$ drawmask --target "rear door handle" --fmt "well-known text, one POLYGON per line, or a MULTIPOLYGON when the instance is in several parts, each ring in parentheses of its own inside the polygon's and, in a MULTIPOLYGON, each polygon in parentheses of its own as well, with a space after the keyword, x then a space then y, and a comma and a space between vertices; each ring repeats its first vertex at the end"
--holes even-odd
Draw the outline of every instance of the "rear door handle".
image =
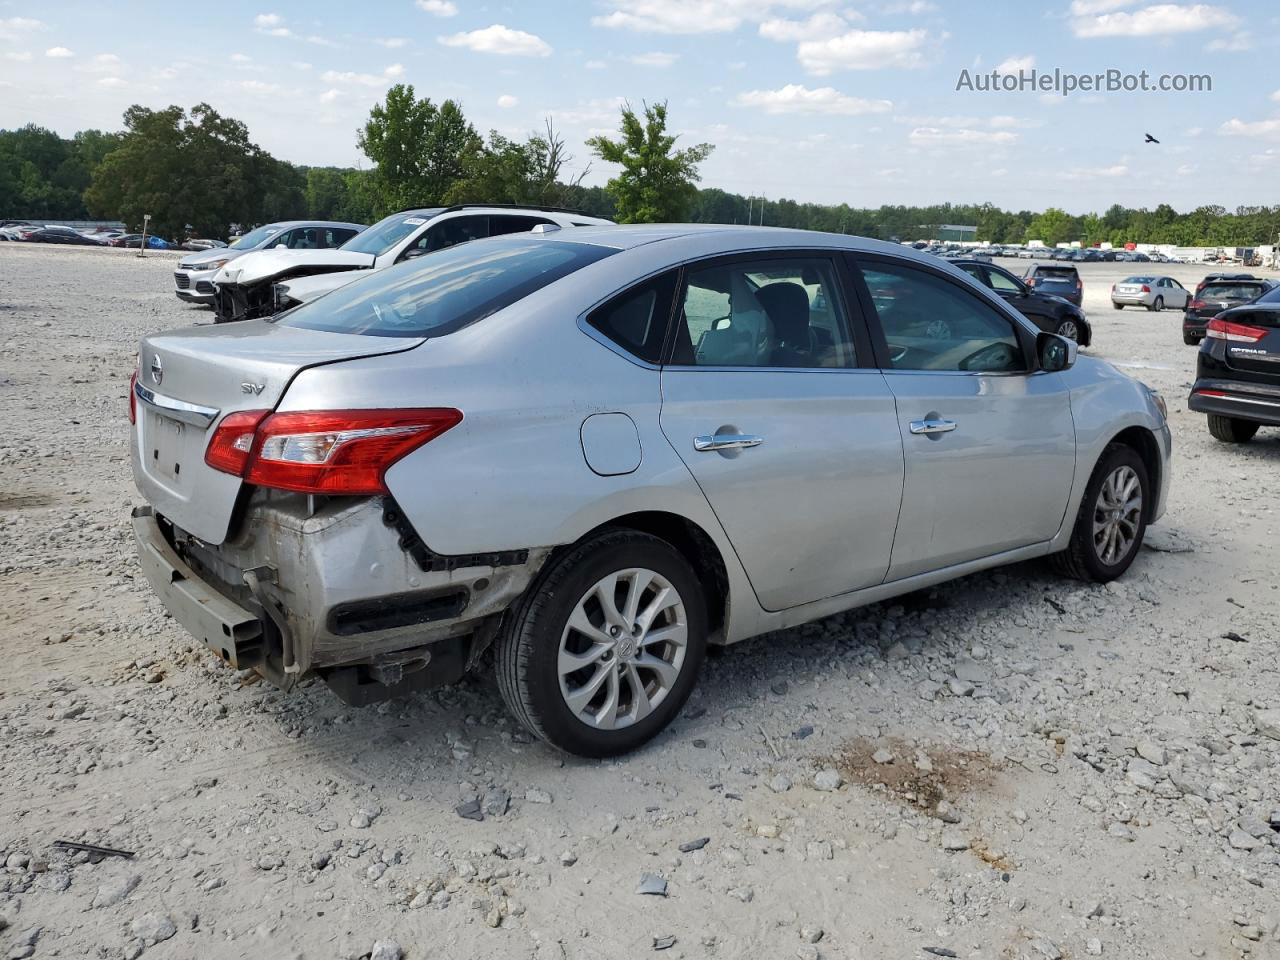
POLYGON ((707 436, 694 437, 694 449, 698 452, 707 452, 751 448, 764 443, 764 438, 760 436, 741 434, 718 434, 707 436))
POLYGON ((944 433, 954 431, 958 424, 954 421, 943 419, 924 419, 910 422, 909 429, 912 435, 927 435, 944 433))

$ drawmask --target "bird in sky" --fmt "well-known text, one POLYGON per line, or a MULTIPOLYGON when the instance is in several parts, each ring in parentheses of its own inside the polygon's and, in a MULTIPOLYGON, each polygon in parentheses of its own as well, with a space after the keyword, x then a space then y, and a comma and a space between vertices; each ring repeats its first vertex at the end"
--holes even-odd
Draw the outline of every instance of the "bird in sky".
POLYGON ((1145 143, 1160 144, 1160 141, 1147 132, 1145 135, 1145 143))

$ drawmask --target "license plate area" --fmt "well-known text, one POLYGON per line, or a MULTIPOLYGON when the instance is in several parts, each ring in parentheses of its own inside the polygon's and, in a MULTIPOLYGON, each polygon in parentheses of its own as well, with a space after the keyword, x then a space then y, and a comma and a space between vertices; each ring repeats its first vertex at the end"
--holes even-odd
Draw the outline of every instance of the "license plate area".
POLYGON ((171 488, 180 489, 190 485, 193 453, 200 454, 201 431, 194 426, 164 416, 153 410, 146 410, 146 421, 144 455, 147 471, 171 488))

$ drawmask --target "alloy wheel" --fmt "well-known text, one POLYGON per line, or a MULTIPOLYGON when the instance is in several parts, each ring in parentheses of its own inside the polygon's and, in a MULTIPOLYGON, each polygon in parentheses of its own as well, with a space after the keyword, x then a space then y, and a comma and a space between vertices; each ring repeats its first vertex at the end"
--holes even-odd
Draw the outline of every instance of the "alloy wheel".
POLYGON ((1127 556, 1138 534, 1143 507, 1142 486, 1136 470, 1127 465, 1121 465, 1111 472, 1102 483, 1094 508, 1093 537, 1094 549, 1100 561, 1107 565, 1114 565, 1127 556))
POLYGON ((1079 338, 1079 332, 1077 324, 1071 320, 1065 320, 1060 325, 1057 331, 1058 335, 1078 342, 1079 338))
POLYGON ((595 583, 577 602, 560 638, 557 668, 561 695, 572 714, 586 725, 605 731, 631 726, 649 715, 670 694, 684 667, 688 642, 688 624, 684 602, 675 587, 662 575, 645 568, 631 568, 609 574, 595 583))

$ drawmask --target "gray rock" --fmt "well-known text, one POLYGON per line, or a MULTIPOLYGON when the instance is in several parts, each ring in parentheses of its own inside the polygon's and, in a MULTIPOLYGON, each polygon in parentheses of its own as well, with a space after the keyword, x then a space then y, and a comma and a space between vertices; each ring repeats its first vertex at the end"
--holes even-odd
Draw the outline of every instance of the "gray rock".
POLYGON ((1259 848, 1265 845, 1264 843, 1243 830, 1239 829, 1235 829, 1229 834, 1228 839, 1229 846, 1235 849, 1247 851, 1251 851, 1259 848))
POLYGON ((1038 954, 1048 960, 1061 960, 1063 955, 1059 947, 1051 941, 1042 937, 1033 939, 1028 942, 1028 946, 1038 954))
POLYGON ((946 686, 952 695, 959 697, 971 696, 977 687, 971 682, 952 677, 947 680, 946 686))
POLYGON ((893 763, 895 756, 891 751, 885 748, 881 748, 873 752, 872 759, 875 763, 883 765, 893 763))
POLYGON ((571 851, 563 851, 558 858, 562 866, 569 867, 577 863, 578 859, 577 855, 571 851))
POLYGON ((1167 754, 1164 748, 1150 741, 1142 741, 1137 745, 1136 750, 1138 756, 1148 762, 1157 766, 1164 766, 1167 762, 1167 754))
POLYGON ((694 840, 679 844, 679 852, 686 853, 694 852, 703 848, 710 842, 710 837, 702 837, 694 840))
POLYGON ((729 894, 743 903, 750 903, 754 897, 753 887, 745 886, 729 889, 729 894))
POLYGON ((791 778, 784 774, 778 774, 769 781, 769 789, 776 793, 782 793, 790 790, 793 785, 791 778))
POLYGON ((815 775, 813 782, 815 788, 821 791, 829 792, 838 790, 844 782, 838 771, 833 768, 824 768, 815 775))
POLYGON ((955 678, 962 681, 967 681, 974 684, 983 684, 987 682, 989 677, 988 671, 982 664, 970 659, 963 659, 956 662, 953 671, 955 678))
POLYGON ((802 926, 800 932, 801 940, 807 943, 817 943, 823 938, 824 934, 823 928, 816 926, 802 926))
POLYGON ((526 790, 524 799, 529 803, 542 804, 551 804, 553 799, 550 793, 544 790, 535 788, 530 788, 526 790))
POLYGON ((799 960, 820 960, 820 954, 816 946, 806 943, 799 946, 796 954, 799 960))
POLYGON ((834 852, 831 843, 824 841, 812 841, 807 843, 806 848, 806 858, 809 860, 832 860, 834 856, 834 852))
POLYGON ((481 803, 482 810, 486 816, 497 817, 504 815, 509 808, 510 795, 508 791, 499 787, 493 787, 484 793, 481 803))
POLYGON ((954 852, 968 850, 970 846, 970 842, 963 832, 956 830, 948 830, 943 832, 942 841, 942 846, 945 851, 954 852))
POLYGON ((1271 739, 1280 740, 1280 709, 1256 710, 1254 717, 1256 729, 1258 733, 1271 739))
POLYGON ((1130 842, 1135 840, 1136 836, 1132 830, 1124 824, 1118 822, 1114 822, 1108 825, 1107 830, 1108 834, 1118 839, 1130 842))
POLYGON ((1103 946, 1101 940, 1095 937, 1087 938, 1085 949, 1087 954, 1091 956, 1100 956, 1103 952, 1103 946))
POLYGON ((104 908, 114 906, 125 900, 141 881, 141 874, 133 873, 109 879, 99 884, 91 904, 91 908, 104 908))
POLYGON ((148 913, 131 921, 130 930, 131 935, 151 945, 170 939, 177 933, 176 926, 169 916, 160 914, 148 913))
POLYGON ((935 701, 943 688, 942 685, 936 682, 927 680, 921 682, 917 687, 917 692, 919 697, 927 701, 935 701))
POLYGON ((653 937, 653 951, 661 951, 669 949, 678 941, 675 935, 662 935, 653 937))
POLYGON ((656 874, 647 873, 642 875, 639 885, 636 892, 642 895, 649 895, 667 897, 667 881, 662 877, 656 874))
POLYGON ((402 954, 401 948, 397 943, 390 941, 376 941, 373 946, 370 956, 370 960, 401 960, 402 954))
POLYGON ((455 806, 455 811, 459 817, 475 821, 484 821, 484 815, 479 797, 455 806))
POLYGON ((1255 838, 1268 838, 1272 832, 1270 826, 1259 819, 1254 817, 1243 817, 1237 823, 1237 827, 1251 836, 1255 838))

